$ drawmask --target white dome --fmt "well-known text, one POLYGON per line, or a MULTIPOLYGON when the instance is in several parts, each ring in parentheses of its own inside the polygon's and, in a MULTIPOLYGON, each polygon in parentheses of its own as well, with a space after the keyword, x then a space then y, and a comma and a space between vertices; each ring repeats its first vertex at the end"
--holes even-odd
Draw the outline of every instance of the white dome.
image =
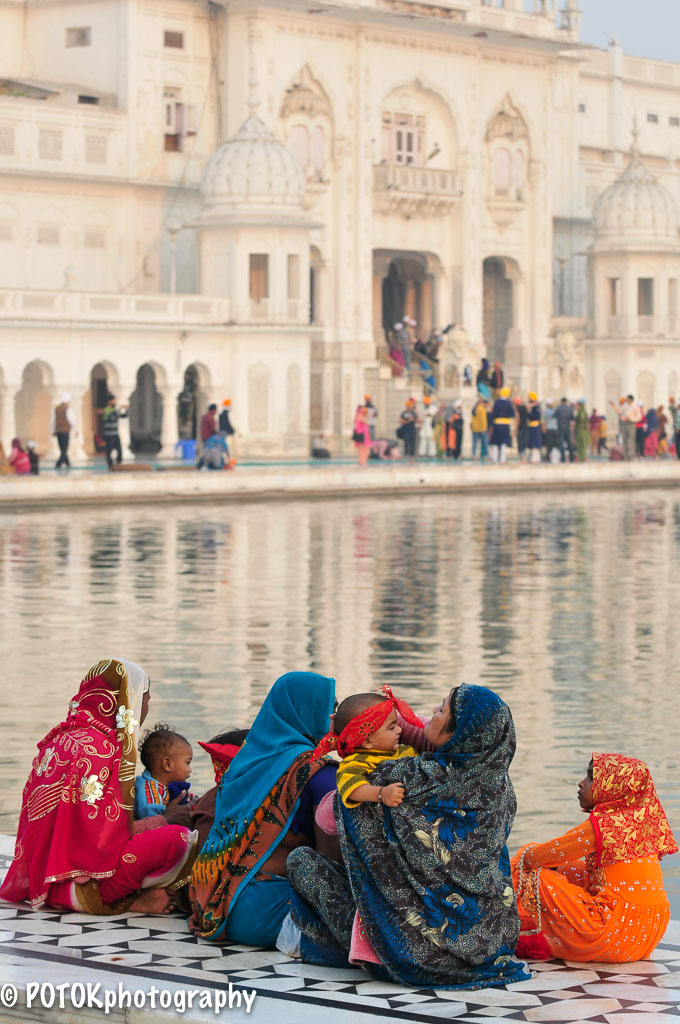
POLYGON ((208 160, 202 180, 203 208, 204 215, 211 216, 241 212, 245 206, 250 210, 275 211, 298 215, 302 212, 305 189, 305 177, 302 169, 291 152, 275 138, 256 114, 251 113, 236 134, 219 148, 208 160))
POLYGON ((641 245, 654 248, 678 245, 678 213, 673 197, 656 179, 638 158, 637 153, 633 150, 630 163, 618 179, 598 197, 593 210, 593 223, 598 247, 612 248, 615 243, 620 247, 627 248, 641 245))

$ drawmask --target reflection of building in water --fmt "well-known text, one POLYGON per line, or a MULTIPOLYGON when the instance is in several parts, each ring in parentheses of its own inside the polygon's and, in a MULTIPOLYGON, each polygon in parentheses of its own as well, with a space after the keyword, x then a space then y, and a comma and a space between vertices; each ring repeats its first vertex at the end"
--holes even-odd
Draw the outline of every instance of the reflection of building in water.
POLYGON ((230 396, 245 453, 307 452, 310 431, 349 443, 353 409, 368 387, 384 412, 400 395, 387 361, 387 334, 405 315, 417 321, 419 335, 454 323, 441 354, 442 379, 449 393, 458 391, 463 367, 485 354, 503 361, 512 381, 557 395, 589 392, 599 404, 630 389, 650 405, 676 393, 679 328, 677 230, 680 72, 675 64, 624 56, 614 40, 608 50, 578 49, 579 15, 574 0, 527 5, 520 0, 422 3, 392 0, 368 8, 354 0, 296 10, 276 1, 267 8, 174 0, 103 6, 66 2, 2 6, 0 29, 7 53, 0 85, 0 438, 34 437, 42 450, 51 446, 50 413, 62 390, 71 391, 85 453, 93 454, 108 390, 132 407, 123 438, 138 453, 171 452, 177 440, 195 438, 206 404, 230 396), (640 135, 629 167, 629 132, 637 109, 640 135))
MULTIPOLYGON (((6 677, 6 802, 18 800, 37 739, 56 723, 88 665, 116 653, 143 662, 153 680, 150 722, 166 719, 194 742, 229 726, 249 725, 276 676, 293 669, 311 669, 337 677, 339 697, 388 682, 424 713, 463 680, 492 687, 508 701, 516 722, 518 748, 512 774, 520 798, 517 838, 541 838, 580 820, 574 798, 576 784, 593 750, 615 749, 648 759, 663 781, 672 777, 679 727, 671 714, 680 644, 675 621, 680 592, 680 517, 672 495, 605 494, 557 500, 536 495, 467 498, 423 497, 393 501, 301 503, 186 508, 112 509, 10 516, 0 537, 0 606, 3 624, 0 652, 6 677), (26 692, 31 693, 31 715, 26 714, 26 692)), ((197 790, 210 780, 209 767, 195 748, 197 790)))

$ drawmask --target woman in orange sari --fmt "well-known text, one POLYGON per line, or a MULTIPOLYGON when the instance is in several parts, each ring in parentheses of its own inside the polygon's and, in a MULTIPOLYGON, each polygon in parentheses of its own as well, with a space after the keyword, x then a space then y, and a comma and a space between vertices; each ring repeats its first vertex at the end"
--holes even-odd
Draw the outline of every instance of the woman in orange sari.
POLYGON ((590 816, 587 821, 558 838, 543 844, 526 844, 512 861, 513 877, 522 929, 516 954, 542 959, 552 956, 578 962, 630 962, 646 958, 662 939, 670 918, 670 905, 663 886, 660 858, 679 850, 645 763, 619 754, 594 754, 585 778, 579 783, 578 796, 581 809, 590 816))

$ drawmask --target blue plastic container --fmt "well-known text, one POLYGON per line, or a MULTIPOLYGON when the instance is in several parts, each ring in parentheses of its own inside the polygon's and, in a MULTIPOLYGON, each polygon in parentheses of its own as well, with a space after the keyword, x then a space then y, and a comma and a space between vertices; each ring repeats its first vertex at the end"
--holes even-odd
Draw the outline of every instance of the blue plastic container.
POLYGON ((176 446, 176 451, 181 452, 181 456, 183 460, 192 461, 196 459, 196 440, 194 439, 185 440, 179 441, 176 446))

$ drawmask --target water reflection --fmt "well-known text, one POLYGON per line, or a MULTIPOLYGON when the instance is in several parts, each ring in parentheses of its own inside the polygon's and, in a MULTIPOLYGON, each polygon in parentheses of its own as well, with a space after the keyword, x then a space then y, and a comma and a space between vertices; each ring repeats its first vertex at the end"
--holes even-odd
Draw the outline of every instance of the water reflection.
MULTIPOLYGON (((593 750, 621 750, 648 760, 672 821, 680 824, 676 753, 680 729, 675 710, 674 675, 680 651, 676 609, 680 606, 680 502, 659 491, 639 494, 473 497, 441 496, 353 501, 82 510, 3 516, 0 534, 0 654, 6 672, 0 829, 14 829, 21 790, 36 741, 58 720, 86 668, 104 655, 119 653, 143 662, 153 679, 153 716, 171 722, 193 741, 250 722, 275 677, 290 668, 307 667, 337 677, 339 696, 389 681, 420 709, 429 709, 458 680, 478 681, 496 688, 511 705, 517 724, 518 748, 513 774, 520 805, 513 841, 549 837, 579 821, 575 787, 593 750)), ((208 759, 196 750, 195 789, 209 785, 208 759)), ((668 862, 669 886, 680 895, 680 867, 668 862)))

